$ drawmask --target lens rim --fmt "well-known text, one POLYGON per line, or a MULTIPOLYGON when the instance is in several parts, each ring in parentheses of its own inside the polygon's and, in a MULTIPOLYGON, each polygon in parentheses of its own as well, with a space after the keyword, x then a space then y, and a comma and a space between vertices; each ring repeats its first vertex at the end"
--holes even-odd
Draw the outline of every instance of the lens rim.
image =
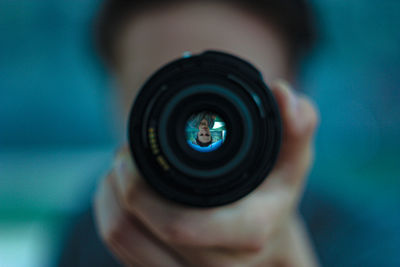
MULTIPOLYGON (((253 123, 249 112, 241 99, 240 99, 230 91, 214 84, 196 84, 179 92, 173 99, 171 99, 163 111, 160 118, 158 131, 160 143, 160 148, 177 169, 186 175, 198 178, 208 179, 212 179, 221 175, 225 175, 239 164, 247 154, 250 148, 250 138, 252 135, 253 123), (240 153, 235 157, 230 160, 227 164, 216 169, 211 169, 203 170, 192 168, 186 164, 184 164, 179 156, 177 156, 173 148, 172 149, 169 141, 175 137, 168 135, 167 125, 168 121, 174 119, 171 116, 174 109, 179 110, 178 104, 183 105, 183 101, 186 97, 195 95, 199 93, 211 95, 209 96, 218 95, 224 97, 233 104, 236 104, 241 118, 244 123, 243 128, 244 129, 242 139, 241 148, 239 149, 240 153)), ((226 141, 225 145, 219 149, 214 151, 208 152, 207 158, 204 157, 204 153, 197 151, 192 151, 187 155, 192 155, 196 158, 214 160, 227 148, 229 148, 230 140, 237 135, 232 128, 230 136, 226 141)), ((227 111, 223 111, 217 107, 212 107, 211 105, 210 109, 218 110, 217 112, 226 115, 227 111)), ((174 128, 179 132, 183 132, 184 128, 178 126, 174 128)), ((230 123, 232 120, 228 117, 226 123, 231 127, 235 127, 230 123)), ((192 114, 195 110, 190 109, 185 112, 187 114, 192 114)), ((187 143, 185 147, 189 147, 187 143)))
MULTIPOLYGON (((179 59, 168 64, 156 72, 145 84, 139 93, 131 110, 129 122, 129 142, 132 154, 139 171, 143 177, 154 189, 167 198, 185 205, 204 207, 216 206, 230 203, 243 197, 256 188, 266 177, 272 168, 278 156, 281 143, 281 122, 278 108, 273 96, 264 82, 259 72, 249 63, 232 55, 215 51, 208 51, 190 58, 179 59), (260 139, 259 147, 252 146, 248 154, 249 160, 245 161, 223 177, 216 177, 204 183, 204 179, 186 176, 172 166, 161 150, 159 125, 154 116, 155 109, 163 109, 157 105, 170 98, 174 90, 175 81, 180 80, 182 89, 199 82, 198 77, 202 77, 202 82, 215 82, 215 76, 223 84, 230 83, 242 89, 237 92, 239 98, 244 98, 251 102, 252 116, 256 116, 253 124, 259 126, 253 133, 254 138, 260 139), (154 129, 152 133, 153 138, 149 138, 150 134, 150 129, 154 129)), ((198 152, 204 157, 204 152, 195 151, 185 142, 191 153, 198 152)), ((222 146, 214 151, 207 152, 208 155, 222 150, 222 146)), ((230 140, 228 135, 223 145, 228 146, 230 140)))

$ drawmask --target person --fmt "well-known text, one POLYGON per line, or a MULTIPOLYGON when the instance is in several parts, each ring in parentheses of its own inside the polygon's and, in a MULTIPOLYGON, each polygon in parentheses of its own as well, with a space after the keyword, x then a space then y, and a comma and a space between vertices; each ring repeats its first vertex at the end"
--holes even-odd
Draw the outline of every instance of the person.
MULTIPOLYGON (((199 127, 199 129, 197 133, 196 143, 201 146, 207 146, 211 145, 212 141, 212 137, 209 129, 208 126, 204 126, 206 127, 199 127)), ((203 120, 204 122, 206 121, 204 120, 203 120)))
POLYGON ((190 117, 187 127, 191 133, 191 129, 194 128, 196 129, 196 136, 192 142, 188 137, 187 142, 189 146, 198 151, 203 152, 209 152, 215 150, 222 145, 223 140, 217 140, 211 136, 210 128, 213 128, 215 123, 216 115, 210 112, 203 111, 190 117))
MULTIPOLYGON (((220 147, 221 146, 223 141, 222 139, 218 140, 216 140, 212 137, 209 126, 209 120, 205 117, 204 116, 198 124, 197 132, 196 133, 196 137, 194 141, 187 140, 187 143, 194 149, 201 152, 208 152, 213 151, 220 147)), ((212 118, 212 125, 214 124, 215 116, 213 120, 212 118)))
POLYGON ((195 142, 195 144, 201 147, 207 147, 211 145, 213 141, 213 139, 211 135, 210 130, 208 126, 208 122, 205 118, 201 120, 198 126, 197 131, 195 142))
POLYGON ((296 93, 290 84, 295 82, 299 59, 312 42, 312 29, 307 5, 301 0, 281 0, 261 1, 241 0, 233 1, 162 0, 124 1, 110 0, 105 4, 100 17, 99 30, 99 42, 102 55, 120 87, 118 92, 123 102, 123 114, 125 119, 139 88, 152 73, 165 64, 181 56, 184 51, 199 53, 209 49, 225 51, 246 59, 258 68, 275 96, 281 113, 284 132, 280 155, 272 171, 267 178, 255 191, 235 203, 215 208, 199 209, 183 206, 166 200, 153 191, 140 176, 126 144, 121 147, 108 174, 101 179, 94 200, 94 229, 91 217, 76 227, 70 242, 66 247, 60 264, 68 266, 94 266, 118 264, 140 266, 318 266, 318 261, 297 208, 307 176, 313 161, 313 146, 314 134, 319 118, 316 106, 307 96, 296 93), (89 244, 89 240, 100 238, 102 243, 97 240, 89 244))

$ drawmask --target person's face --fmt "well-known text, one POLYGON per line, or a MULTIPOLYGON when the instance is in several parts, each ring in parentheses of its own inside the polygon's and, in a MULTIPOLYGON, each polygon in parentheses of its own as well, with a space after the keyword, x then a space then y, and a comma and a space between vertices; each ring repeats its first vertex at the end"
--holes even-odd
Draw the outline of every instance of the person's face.
MULTIPOLYGON (((124 109, 124 119, 127 118, 132 103, 139 89, 151 74, 163 65, 182 56, 183 51, 189 51, 195 54, 210 49, 219 50, 234 54, 251 62, 260 70, 267 83, 279 78, 290 80, 291 76, 289 61, 286 44, 274 27, 258 16, 227 3, 214 3, 197 1, 178 5, 170 4, 165 7, 148 10, 140 14, 133 15, 131 20, 127 22, 125 30, 121 32, 116 44, 119 65, 114 69, 117 80, 121 88, 120 95, 124 109)), ((206 135, 198 137, 206 139, 206 135)))
POLYGON ((199 127, 198 138, 200 142, 205 143, 207 143, 211 141, 211 136, 207 120, 206 119, 202 119, 199 125, 199 127))
POLYGON ((199 130, 203 129, 204 130, 208 130, 209 132, 209 128, 208 121, 206 119, 202 119, 199 124, 199 130))
POLYGON ((203 143, 207 143, 211 141, 211 137, 210 132, 209 130, 201 129, 200 131, 199 129, 198 136, 198 140, 203 143))

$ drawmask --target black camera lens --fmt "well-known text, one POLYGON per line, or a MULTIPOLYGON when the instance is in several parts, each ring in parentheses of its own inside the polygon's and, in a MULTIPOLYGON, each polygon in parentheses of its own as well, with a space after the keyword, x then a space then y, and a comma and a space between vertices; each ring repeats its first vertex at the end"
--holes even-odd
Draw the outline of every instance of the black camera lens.
POLYGON ((182 58, 165 65, 149 78, 140 91, 132 108, 129 121, 129 138, 130 148, 137 166, 143 177, 155 190, 168 199, 187 205, 202 207, 218 206, 233 202, 245 196, 257 187, 267 176, 276 161, 281 143, 281 122, 277 105, 269 89, 265 84, 259 71, 248 62, 229 54, 216 51, 207 51, 200 54, 182 58))

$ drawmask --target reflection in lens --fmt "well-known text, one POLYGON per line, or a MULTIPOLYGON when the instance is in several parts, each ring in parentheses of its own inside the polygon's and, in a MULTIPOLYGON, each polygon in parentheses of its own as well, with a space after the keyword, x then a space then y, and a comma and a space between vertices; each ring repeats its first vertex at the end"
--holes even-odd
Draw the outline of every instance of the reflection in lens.
POLYGON ((203 111, 192 115, 187 122, 186 127, 186 140, 190 147, 198 151, 203 152, 208 152, 213 151, 219 148, 225 140, 226 135, 225 122, 217 114, 207 111, 203 111))

